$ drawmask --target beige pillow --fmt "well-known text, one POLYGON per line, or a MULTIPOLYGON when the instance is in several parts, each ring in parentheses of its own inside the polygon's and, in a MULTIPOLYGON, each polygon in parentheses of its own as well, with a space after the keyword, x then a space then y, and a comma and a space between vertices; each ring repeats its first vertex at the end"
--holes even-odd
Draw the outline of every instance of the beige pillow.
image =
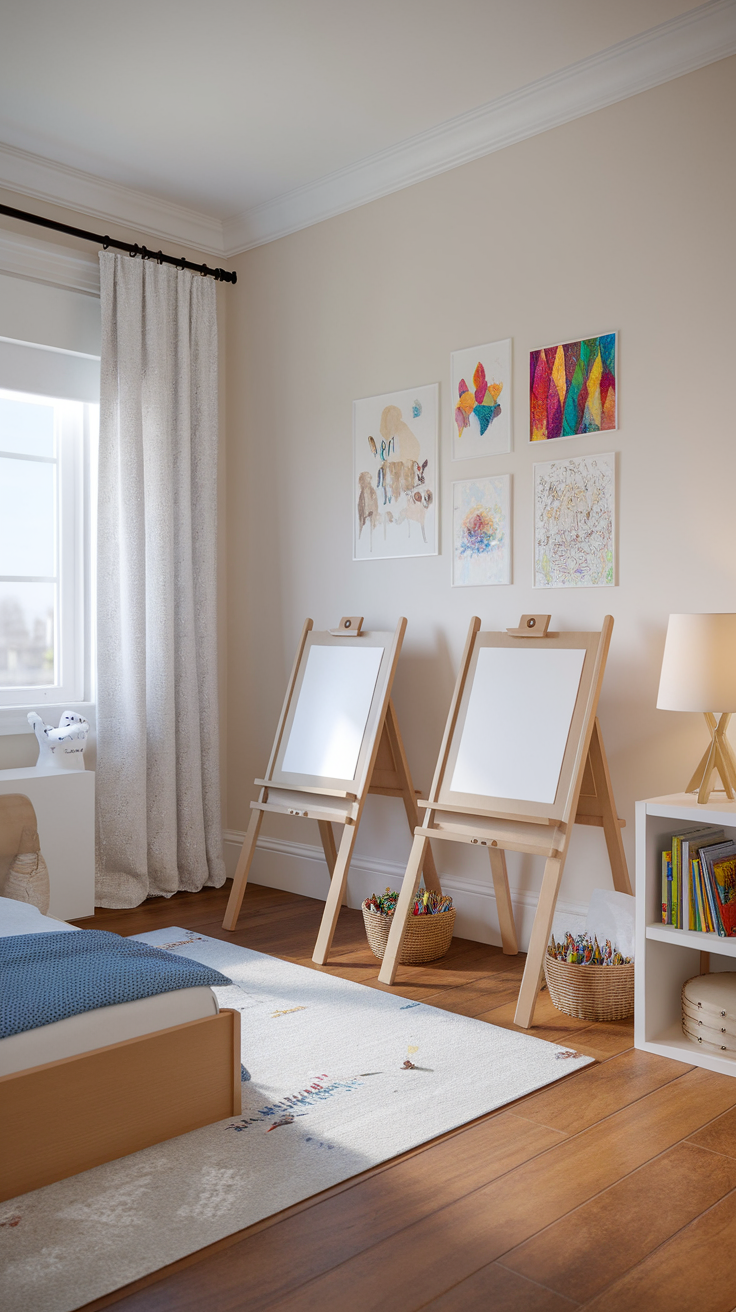
POLYGON ((21 849, 11 864, 3 891, 5 897, 34 905, 44 914, 48 912, 50 900, 50 889, 48 868, 41 853, 37 831, 24 828, 21 837, 21 849))

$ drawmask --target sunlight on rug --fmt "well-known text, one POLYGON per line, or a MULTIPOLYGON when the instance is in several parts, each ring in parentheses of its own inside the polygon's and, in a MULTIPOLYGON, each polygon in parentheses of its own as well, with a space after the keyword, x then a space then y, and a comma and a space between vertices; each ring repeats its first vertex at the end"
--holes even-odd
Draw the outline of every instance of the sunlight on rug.
POLYGON ((173 926, 138 936, 143 941, 216 967, 234 982, 216 991, 220 1004, 242 1012, 243 1114, 0 1204, 0 1304, 5 1312, 68 1312, 181 1257, 540 1088, 593 1060, 529 1035, 506 1030, 173 926))

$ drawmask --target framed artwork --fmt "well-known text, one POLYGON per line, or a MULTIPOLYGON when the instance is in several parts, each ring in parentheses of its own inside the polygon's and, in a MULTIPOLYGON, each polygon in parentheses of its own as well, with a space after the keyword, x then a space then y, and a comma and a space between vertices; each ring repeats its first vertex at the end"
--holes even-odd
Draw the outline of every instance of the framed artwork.
POLYGON ((510 338, 455 352, 451 355, 451 385, 453 412, 453 460, 458 460, 507 453, 511 450, 511 360, 512 342, 510 338))
POLYGON ((615 583, 615 452, 591 456, 574 457, 534 465, 534 587, 612 587, 615 583))
POLYGON ((438 383, 356 401, 353 405, 353 444, 354 456, 353 503, 353 560, 368 560, 437 554, 437 505, 438 383))
POLYGON ((511 474, 458 481, 453 483, 453 539, 452 586, 478 586, 511 583, 511 541, 510 500, 511 474))
POLYGON ((616 358, 616 332, 594 337, 543 348, 530 352, 530 441, 542 441, 617 429, 616 358))

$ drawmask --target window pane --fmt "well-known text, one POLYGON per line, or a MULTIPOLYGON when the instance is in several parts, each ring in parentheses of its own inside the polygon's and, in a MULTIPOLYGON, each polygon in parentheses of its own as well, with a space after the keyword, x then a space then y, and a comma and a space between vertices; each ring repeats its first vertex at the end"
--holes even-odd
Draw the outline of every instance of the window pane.
POLYGON ((44 403, 40 401, 26 402, 0 396, 0 450, 50 457, 54 457, 54 403, 44 403))
POLYGON ((16 575, 55 576, 55 465, 0 456, 0 575, 16 575))
POLYGON ((11 687, 54 685, 55 585, 51 583, 0 583, 0 687, 11 687))

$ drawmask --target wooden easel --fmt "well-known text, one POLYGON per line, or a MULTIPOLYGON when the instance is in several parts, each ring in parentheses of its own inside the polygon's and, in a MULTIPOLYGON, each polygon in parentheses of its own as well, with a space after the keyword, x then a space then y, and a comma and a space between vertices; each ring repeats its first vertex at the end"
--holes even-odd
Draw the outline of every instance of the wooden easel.
POLYGON ((504 634, 480 634, 480 619, 472 619, 429 798, 418 805, 426 808, 424 824, 417 829, 378 980, 388 985, 394 982, 408 912, 417 888, 429 838, 436 838, 488 848, 504 953, 518 952, 513 912, 506 869, 506 849, 544 856, 546 861, 514 1022, 525 1029, 531 1026, 542 977, 543 965, 573 823, 603 827, 615 890, 632 893, 617 813, 600 728, 596 712, 614 620, 606 616, 600 633, 547 633, 550 616, 522 616, 519 627, 504 634), (531 638, 537 648, 584 650, 584 658, 553 802, 542 803, 452 791, 453 773, 460 749, 479 653, 484 647, 529 649, 531 638))
MULTIPOLYGON (((394 633, 361 633, 362 617, 344 617, 338 629, 322 633, 312 633, 312 619, 305 621, 265 777, 254 782, 261 788, 257 801, 250 803, 253 813, 242 847, 222 928, 232 931, 236 926, 263 817, 267 812, 317 820, 331 882, 313 956, 314 963, 323 965, 329 954, 341 906, 346 900, 348 871, 366 798, 370 794, 402 798, 412 834, 420 822, 415 792, 390 692, 406 627, 406 618, 401 618, 394 633), (351 779, 327 778, 322 775, 303 775, 284 770, 283 765, 311 650, 316 646, 359 645, 385 648, 365 725, 355 773, 351 779), (344 826, 339 846, 335 843, 334 822, 344 826)), ((433 856, 427 843, 421 864, 429 887, 439 887, 433 856)))

